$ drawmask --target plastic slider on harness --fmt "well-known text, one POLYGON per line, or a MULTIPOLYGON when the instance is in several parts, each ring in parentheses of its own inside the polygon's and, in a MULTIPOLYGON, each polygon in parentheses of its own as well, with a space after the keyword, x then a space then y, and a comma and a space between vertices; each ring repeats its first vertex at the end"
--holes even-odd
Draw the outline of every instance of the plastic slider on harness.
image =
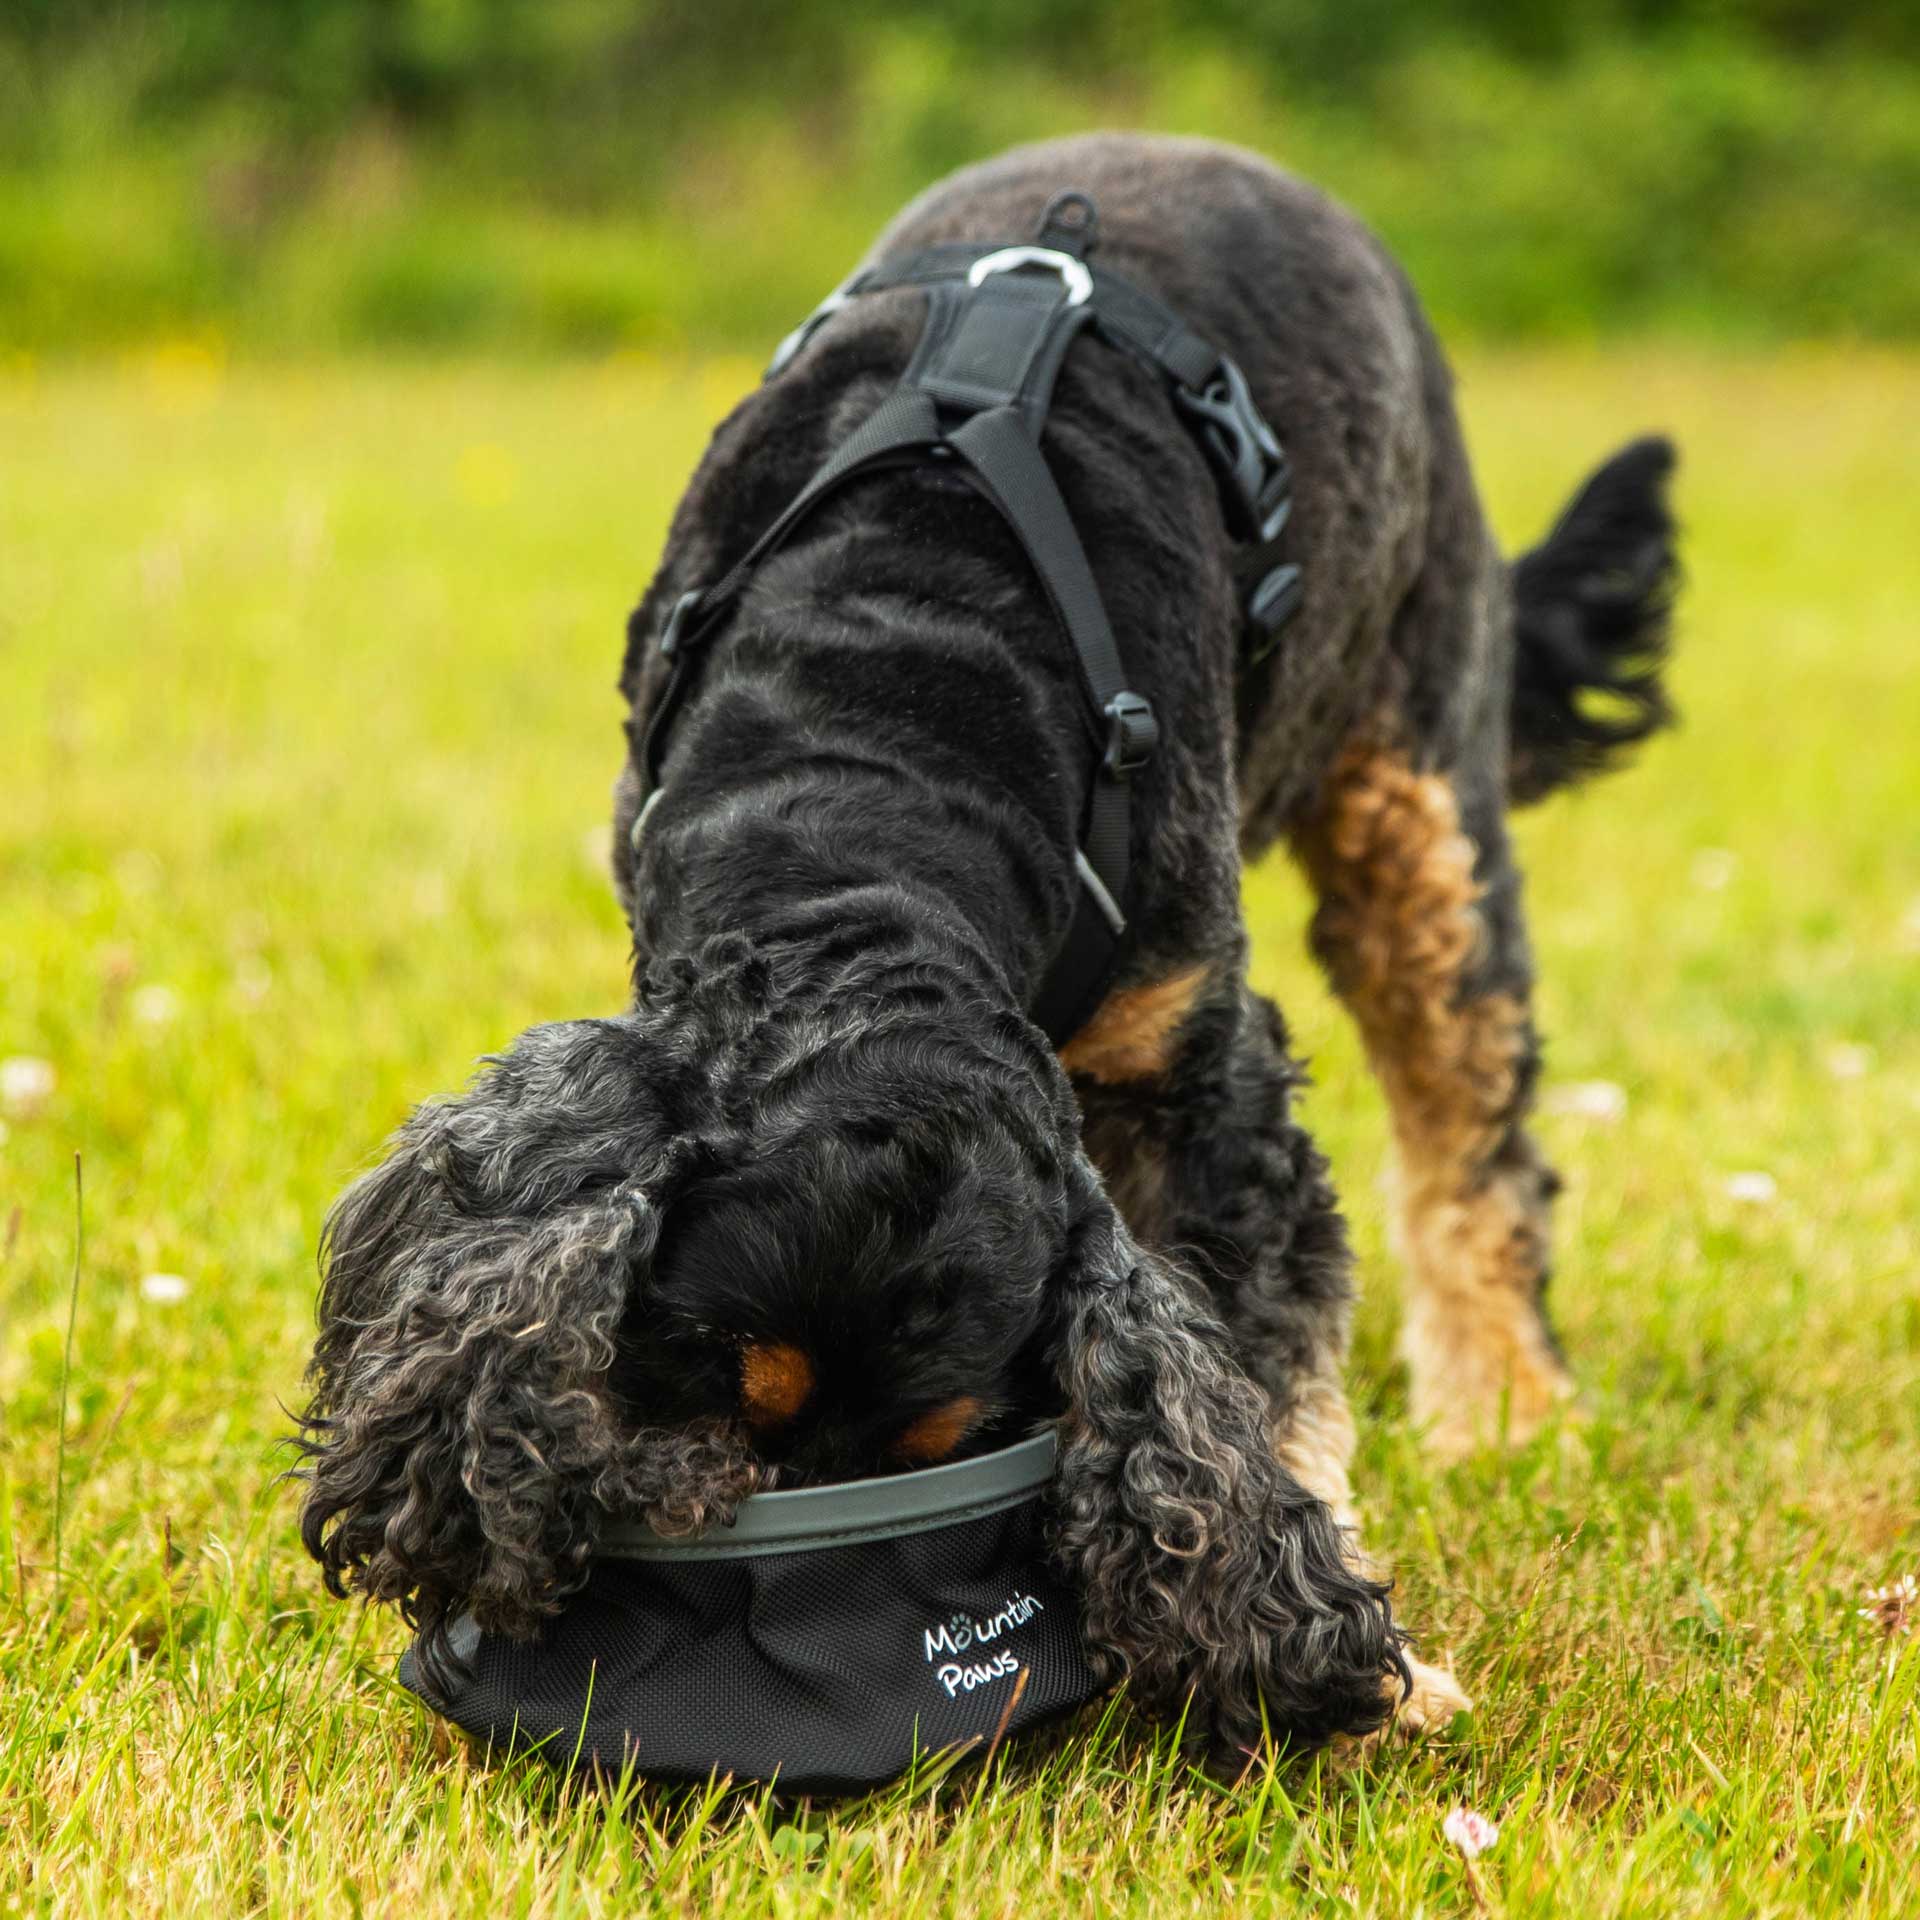
POLYGON ((856 273, 825 296, 809 314, 779 341, 762 376, 765 381, 777 376, 803 348, 822 324, 851 302, 859 289, 858 284, 863 275, 856 273))
POLYGON ((1149 763, 1159 744, 1159 727, 1151 705, 1143 696, 1124 690, 1109 700, 1103 710, 1109 729, 1102 767, 1110 776, 1122 780, 1129 779, 1149 763))
POLYGON ((1254 665, 1269 657, 1277 647, 1281 631, 1300 609, 1305 597, 1304 577, 1298 564, 1283 564, 1266 573, 1256 584, 1246 602, 1247 618, 1256 635, 1247 655, 1247 664, 1254 665))
POLYGON ((663 658, 673 660, 680 648, 690 622, 697 617, 704 597, 702 590, 696 589, 682 594, 675 602, 658 642, 658 649, 663 658))

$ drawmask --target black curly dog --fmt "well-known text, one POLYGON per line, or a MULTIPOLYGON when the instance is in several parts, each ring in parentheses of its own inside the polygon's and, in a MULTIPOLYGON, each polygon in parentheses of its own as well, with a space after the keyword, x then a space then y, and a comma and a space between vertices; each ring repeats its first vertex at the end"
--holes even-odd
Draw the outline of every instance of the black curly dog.
MULTIPOLYGON (((1524 1130, 1537 1070, 1527 946, 1505 812, 1603 766, 1669 718, 1658 679, 1672 571, 1665 441, 1638 441, 1596 473, 1543 545, 1509 567, 1483 522, 1440 354, 1408 285, 1374 238, 1331 201, 1258 160, 1205 143, 1103 136, 1024 149, 943 182, 894 221, 872 256, 941 241, 1023 239, 1058 188, 1084 188, 1099 205, 1101 262, 1153 292, 1238 360, 1298 475, 1290 538, 1308 594, 1276 653, 1245 672, 1233 545, 1206 459, 1149 368, 1089 335, 1066 357, 1045 446, 1163 744, 1134 796, 1134 934, 1117 987, 1058 1056, 1026 1013, 1074 908, 1076 832, 1092 774, 1076 664, 1003 520, 923 465, 851 487, 754 576, 672 733, 659 800, 629 851, 644 781, 631 755, 616 792, 616 881, 634 931, 635 1004, 622 1016, 536 1027, 458 1099, 422 1107, 329 1221, 303 1532, 333 1587, 396 1603, 434 1640, 459 1608, 503 1634, 532 1635, 582 1579, 609 1514, 687 1530, 719 1522, 754 1488, 887 1471, 984 1449, 1054 1419, 1063 1444, 1051 1539, 1106 1671, 1217 1752, 1252 1746, 1265 1724, 1303 1743, 1446 1715, 1465 1702, 1446 1674, 1411 1663, 1353 1526, 1342 1366, 1352 1261, 1325 1161, 1291 1114, 1299 1079, 1279 1012, 1248 989, 1240 863, 1284 838, 1318 891, 1312 942, 1358 1022, 1389 1099, 1402 1168, 1412 1412, 1448 1452, 1530 1430, 1570 1388, 1542 1307, 1552 1176, 1524 1130)), ((679 593, 719 576, 900 378, 924 303, 908 288, 857 301, 722 424, 680 507, 624 665, 635 754, 663 676, 650 642, 679 593)))

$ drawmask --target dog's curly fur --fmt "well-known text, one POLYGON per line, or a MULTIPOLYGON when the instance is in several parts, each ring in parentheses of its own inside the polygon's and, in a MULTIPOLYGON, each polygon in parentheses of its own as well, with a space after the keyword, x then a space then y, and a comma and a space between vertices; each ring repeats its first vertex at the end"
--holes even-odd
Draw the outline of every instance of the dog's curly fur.
POLYGON ((334 1588, 400 1604, 439 1656, 455 1611, 525 1636, 581 1582, 606 1516, 638 1513, 669 1530, 715 1523, 756 1487, 878 1472, 1057 1421, 1063 1445, 1052 1538, 1104 1670, 1227 1756, 1274 1728, 1304 1742, 1374 1729, 1412 1685, 1398 1627, 1351 1530, 1339 1388, 1352 1265, 1325 1164, 1292 1112, 1300 1077, 1278 1012, 1247 988, 1239 861, 1284 837, 1323 894, 1319 950, 1367 1032, 1410 1167, 1409 1242, 1422 1327, 1449 1301, 1448 1340, 1414 1345, 1416 1402, 1485 1425, 1524 1351, 1562 1385, 1540 1302, 1551 1177, 1523 1130, 1535 1072, 1527 952, 1503 811, 1600 766, 1668 717, 1657 675, 1672 562, 1664 442, 1643 442, 1599 475, 1546 544, 1510 571, 1483 526, 1439 354, 1404 280, 1364 229, 1323 197, 1248 156, 1199 143, 1100 137, 1023 150, 954 177, 902 214, 875 249, 1023 237, 1059 187, 1096 197, 1104 262, 1156 291, 1239 360, 1299 476, 1290 539, 1309 589, 1275 655, 1242 675, 1234 549, 1204 457, 1152 373, 1089 337, 1066 360, 1045 444, 1164 744, 1136 785, 1133 936, 1113 997, 1060 1059, 1026 1015, 1075 902, 1073 851, 1092 761, 1076 666, 1004 525, 963 485, 928 467, 876 477, 835 500, 753 579, 677 722, 657 806, 642 820, 637 750, 663 681, 650 641, 677 595, 718 577, 900 375, 917 331, 920 296, 902 291, 857 302, 722 425, 683 502, 627 651, 630 757, 616 789, 616 883, 635 934, 635 1003, 625 1015, 535 1028, 458 1099, 421 1108, 328 1223, 302 1531, 334 1588))
POLYGON ((1068 1268, 1060 1380, 1067 1402, 1054 1538, 1055 1553, 1082 1591, 1087 1638, 1111 1678, 1129 1676, 1135 1698, 1161 1714, 1197 1710, 1196 1733, 1221 1754, 1247 1751, 1261 1738, 1262 1716, 1309 1745, 1338 1733, 1365 1733, 1381 1719, 1386 1674, 1410 1685, 1384 1587, 1353 1565, 1330 1510, 1286 1473, 1270 1447, 1268 1402, 1237 1360, 1227 1330, 1172 1262, 1134 1247, 1114 1212, 1089 1179, 1068 1268))

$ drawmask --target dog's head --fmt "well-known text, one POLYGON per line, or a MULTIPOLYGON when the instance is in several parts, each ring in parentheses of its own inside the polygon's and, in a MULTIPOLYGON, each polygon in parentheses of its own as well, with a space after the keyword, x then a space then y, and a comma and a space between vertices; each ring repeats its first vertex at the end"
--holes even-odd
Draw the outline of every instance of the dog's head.
POLYGON ((822 993, 736 940, 650 972, 629 1015, 536 1028, 488 1066, 465 1096, 416 1111, 385 1162, 345 1193, 327 1225, 303 1531, 333 1585, 396 1601, 431 1632, 464 1605, 488 1628, 525 1633, 583 1577, 604 1514, 636 1515, 671 1533, 722 1521, 755 1488, 899 1470, 983 1449, 1036 1416, 1048 1286, 1065 1253, 1076 1124, 1059 1072, 1038 1033, 953 982, 936 992, 822 993))
POLYGON ((705 1083, 675 1116, 679 1152, 658 1242, 644 1280, 630 1288, 610 1387, 628 1420, 677 1428, 726 1425, 751 1452, 758 1484, 799 1485, 923 1466, 987 1448, 1032 1421, 1047 1288, 1067 1245, 1067 1177, 1078 1147, 1072 1105, 1045 1042, 1018 1016, 996 1008, 956 980, 831 993, 784 991, 775 968, 737 948, 725 968, 703 967, 691 1005, 670 986, 654 996, 689 1013, 705 1083))

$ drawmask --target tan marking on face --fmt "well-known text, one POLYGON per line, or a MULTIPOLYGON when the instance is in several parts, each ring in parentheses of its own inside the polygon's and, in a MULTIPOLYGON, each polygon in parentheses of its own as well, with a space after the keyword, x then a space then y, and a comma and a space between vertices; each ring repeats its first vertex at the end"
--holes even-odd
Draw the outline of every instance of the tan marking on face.
POLYGON ((894 1448, 902 1458, 924 1465, 935 1464, 949 1457, 977 1423, 983 1410, 980 1400, 973 1395, 963 1395, 918 1417, 900 1434, 894 1448))
POLYGON ((1412 1410, 1440 1451, 1454 1455, 1489 1437, 1504 1411, 1508 1437, 1525 1437, 1571 1392, 1571 1382, 1549 1342, 1536 1299, 1547 1252, 1545 1206, 1534 1199, 1531 1164, 1510 1159, 1517 1079, 1528 1041, 1528 1006, 1513 993, 1465 995, 1462 986, 1484 939, 1473 843, 1463 831, 1457 797, 1445 777, 1416 771, 1403 756, 1375 745, 1349 746, 1330 775, 1320 811, 1295 844, 1319 896, 1312 940, 1341 998, 1355 1017, 1390 1108, 1402 1178, 1401 1226, 1412 1281, 1402 1343, 1412 1374, 1412 1410))
POLYGON ((795 1345, 777 1343, 753 1343, 744 1347, 741 1358, 741 1403, 747 1421, 754 1426, 772 1426, 791 1420, 803 1408, 815 1385, 815 1369, 809 1356, 795 1345))
POLYGON ((1060 1050, 1060 1061, 1069 1073, 1108 1083, 1154 1078, 1167 1071, 1177 1030, 1190 1011, 1206 978, 1205 968, 1196 966, 1160 981, 1111 993, 1084 1027, 1060 1050))

